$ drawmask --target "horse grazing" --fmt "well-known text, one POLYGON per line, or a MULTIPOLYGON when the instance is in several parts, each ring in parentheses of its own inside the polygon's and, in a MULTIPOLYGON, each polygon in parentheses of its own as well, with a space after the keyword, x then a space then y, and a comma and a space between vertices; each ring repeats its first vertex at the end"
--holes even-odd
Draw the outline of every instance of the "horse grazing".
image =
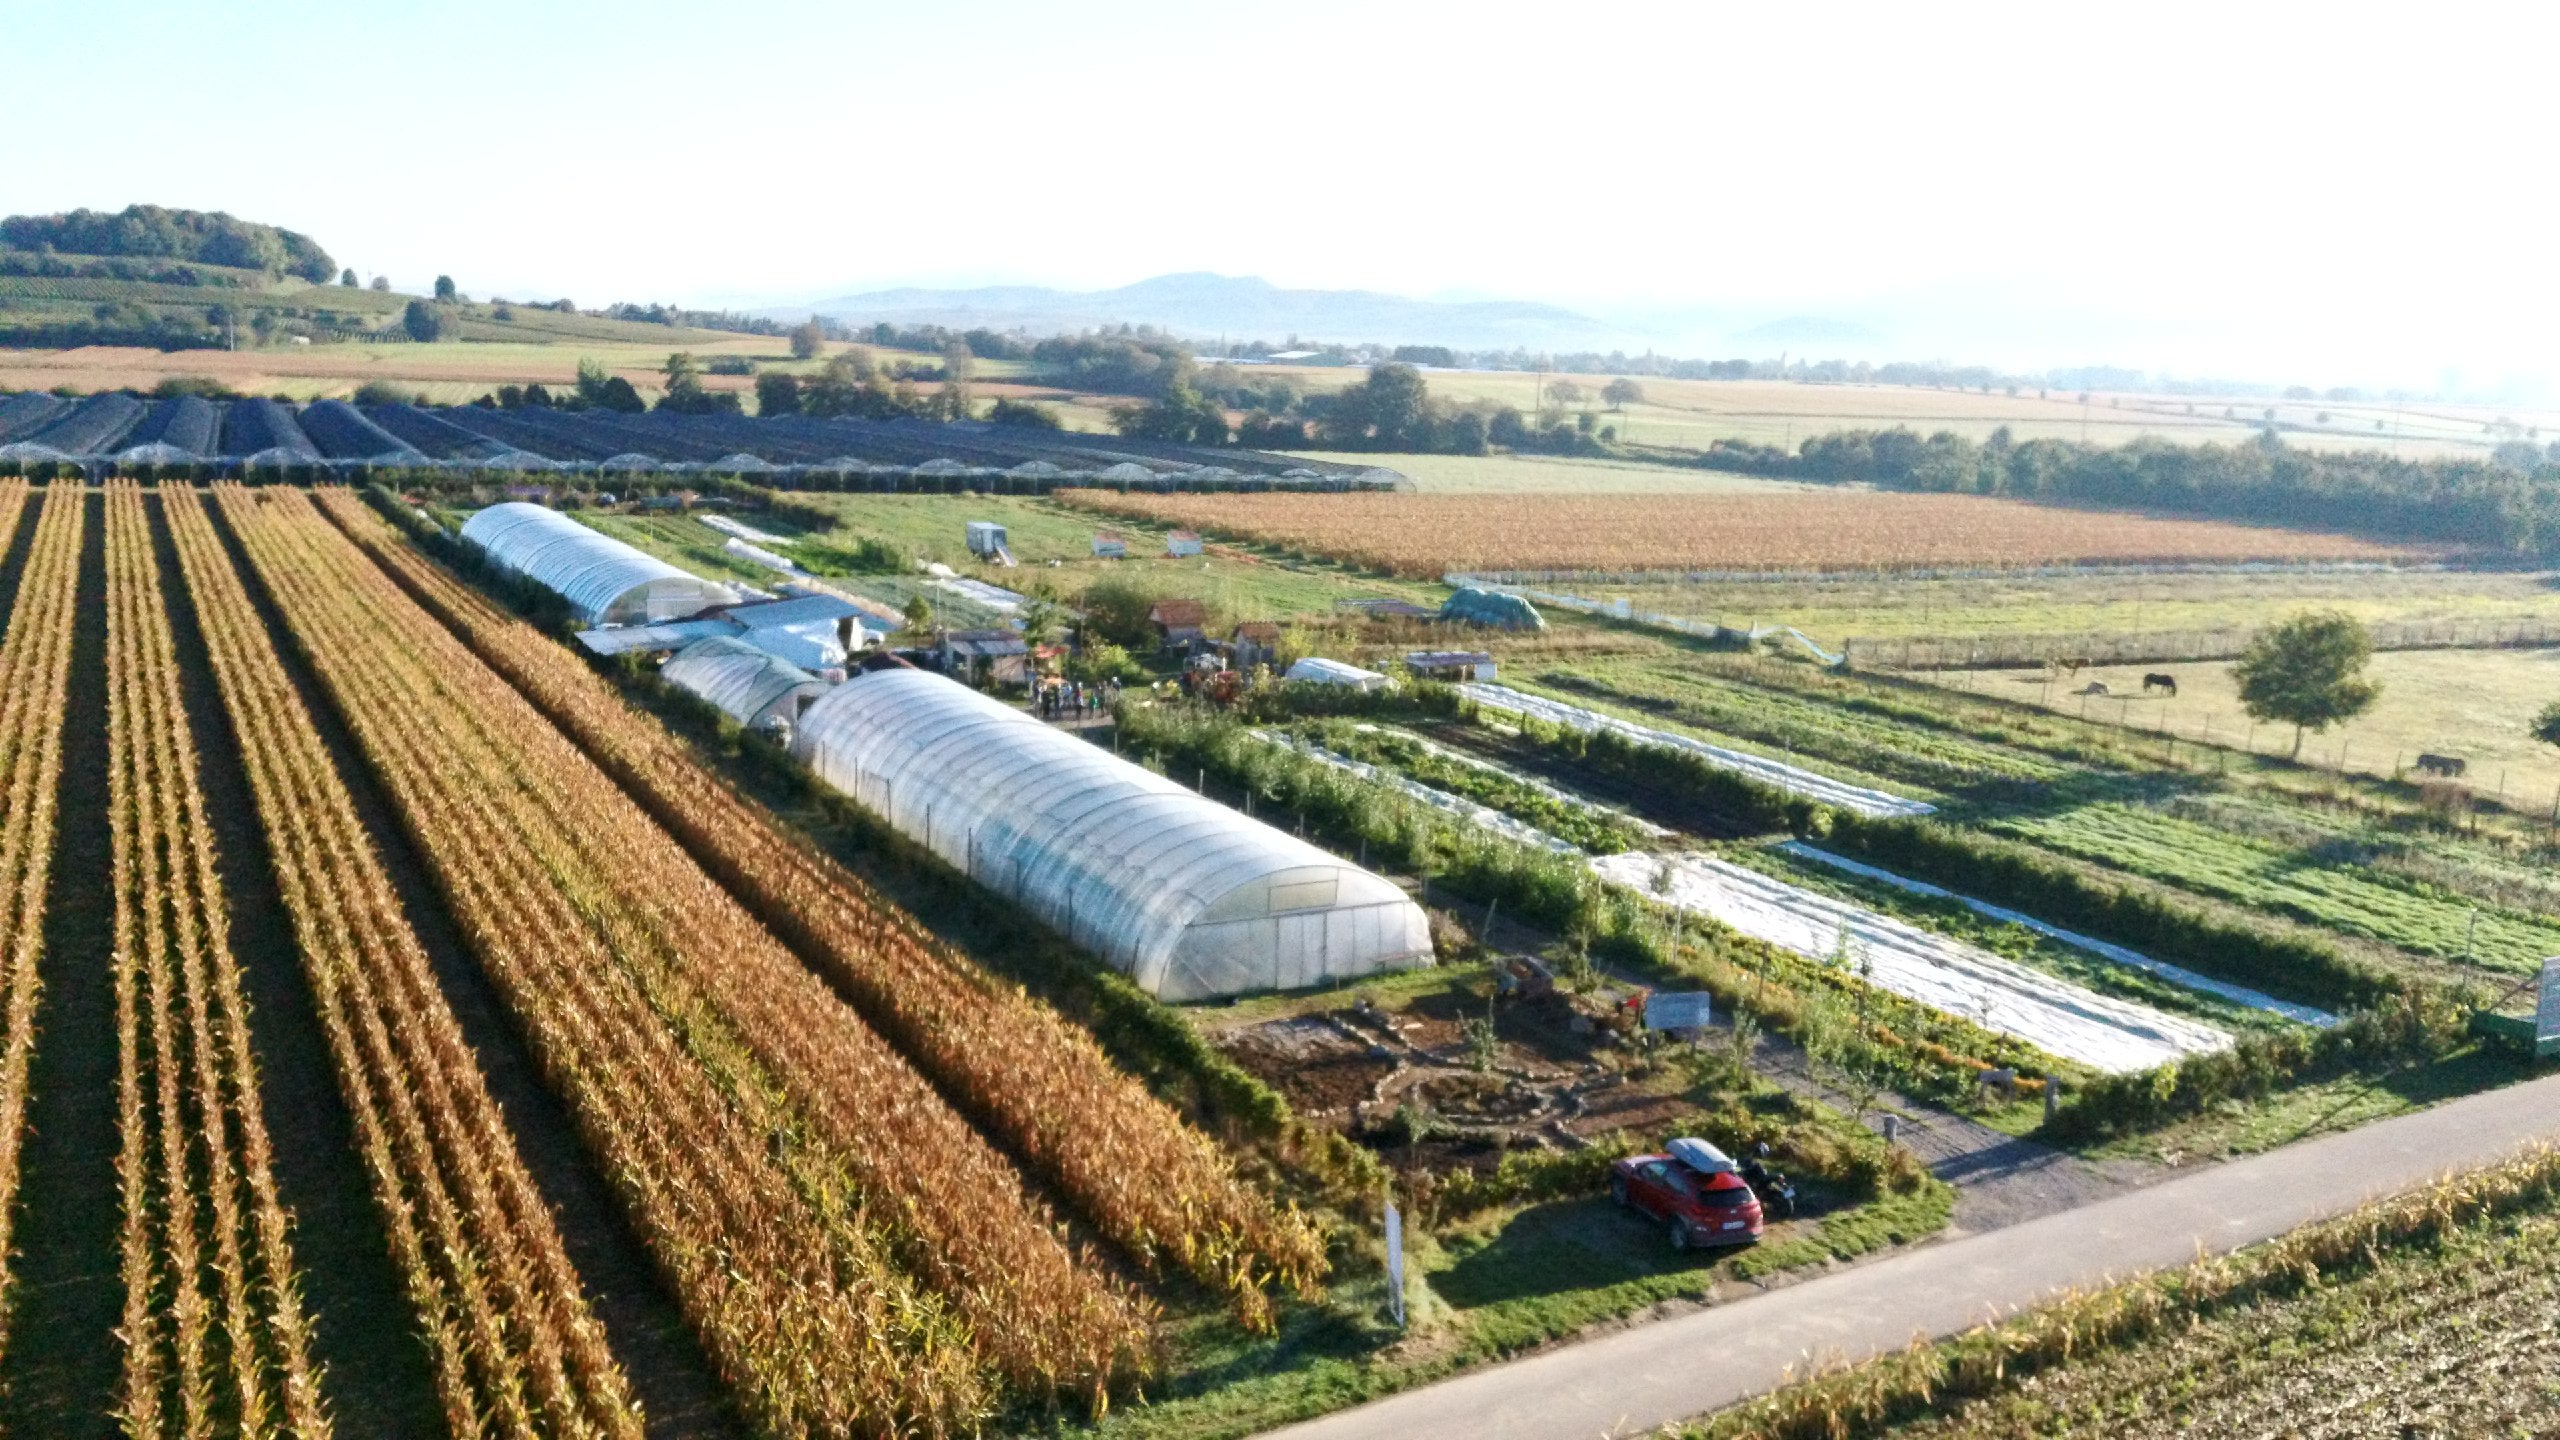
POLYGON ((2454 778, 2462 776, 2467 768, 2467 761, 2462 758, 2422 752, 2417 758, 2416 765, 2419 770, 2427 774, 2443 778, 2454 778))
POLYGON ((2109 687, 2103 682, 2092 681, 2076 693, 2084 696, 2101 697, 2110 695, 2109 687))
POLYGON ((2178 695, 2178 682, 2172 674, 2154 672, 2145 674, 2142 679, 2142 690, 2146 695, 2155 690, 2165 690, 2171 699, 2178 695))

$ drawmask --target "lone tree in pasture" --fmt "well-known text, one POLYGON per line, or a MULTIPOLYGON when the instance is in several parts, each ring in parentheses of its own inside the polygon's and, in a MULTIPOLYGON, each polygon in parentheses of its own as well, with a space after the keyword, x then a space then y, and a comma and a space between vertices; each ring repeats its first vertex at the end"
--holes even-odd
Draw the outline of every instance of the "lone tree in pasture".
POLYGON ((2233 671, 2243 709, 2255 720, 2295 726, 2294 757, 2298 758, 2306 731, 2321 731, 2366 711, 2378 696, 2382 687, 2362 674, 2371 656, 2371 638, 2362 623, 2336 610, 2298 613, 2254 637, 2233 671))
POLYGON ((1558 378, 1547 382, 1545 388, 1545 398, 1557 407, 1577 405, 1584 401, 1585 393, 1579 385, 1571 380, 1558 378))
POLYGON ((373 291, 386 293, 391 290, 389 277, 377 274, 370 283, 370 287, 373 291))
POLYGON ((2535 740, 2560 748, 2560 701, 2554 701, 2543 708, 2532 722, 2529 733, 2535 740))
POLYGON ((451 303, 458 298, 458 291, 455 283, 451 277, 446 275, 439 275, 434 282, 434 296, 439 301, 451 303))
POLYGON ((358 288, 360 283, 357 273, 351 266, 343 270, 340 279, 341 286, 345 288, 358 288))
POLYGON ((1611 380, 1601 391, 1602 399, 1614 410, 1623 411, 1628 404, 1642 403, 1644 396, 1643 387, 1633 380, 1623 376, 1611 380))
POLYGON ((825 339, 823 327, 815 318, 791 330, 788 337, 791 353, 795 358, 804 360, 814 358, 821 353, 825 339))

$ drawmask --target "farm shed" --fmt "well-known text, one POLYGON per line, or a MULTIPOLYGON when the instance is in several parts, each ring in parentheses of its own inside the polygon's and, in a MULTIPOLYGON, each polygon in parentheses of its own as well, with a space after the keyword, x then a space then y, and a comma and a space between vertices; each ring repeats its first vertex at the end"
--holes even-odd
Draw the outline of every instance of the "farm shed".
POLYGON ((946 674, 978 678, 981 674, 1003 684, 1028 684, 1030 677, 1029 646, 1021 634, 1007 628, 949 630, 942 632, 937 647, 940 662, 946 674))
POLYGON ((1203 553, 1203 542, 1197 533, 1189 530, 1177 529, 1168 533, 1166 544, 1168 557, 1179 558, 1199 556, 1203 553))
POLYGON ((1115 530, 1100 530, 1092 538, 1092 553, 1095 558, 1125 558, 1128 552, 1125 536, 1115 530))
POLYGON ((803 706, 829 690, 827 682, 738 638, 723 636, 696 641, 668 660, 660 673, 668 682, 699 696, 750 729, 772 729, 796 725, 803 706))
POLYGON ((974 555, 993 558, 1006 551, 1008 544, 1008 535, 1005 525, 988 521, 970 521, 965 523, 965 540, 969 552, 974 555))
POLYGON ((1294 662, 1283 676, 1288 681, 1342 686, 1362 691, 1374 691, 1386 688, 1391 682, 1385 675, 1343 662, 1319 657, 1307 657, 1294 662))
POLYGON ((1508 593, 1473 587, 1459 587, 1444 604, 1439 618, 1493 628, 1538 631, 1546 629, 1544 619, 1528 600, 1508 593))
POLYGON ((651 623, 693 615, 708 608, 736 603, 740 596, 727 586, 697 577, 541 505, 509 501, 476 512, 462 527, 462 538, 482 551, 498 569, 524 577, 562 596, 590 625, 651 623))
POLYGON ((1408 653, 1404 658, 1406 668, 1420 678, 1455 683, 1469 681, 1494 681, 1497 677, 1497 665, 1491 653, 1482 651, 1418 651, 1408 653))
POLYGON ((1270 621, 1246 621, 1235 625, 1228 649, 1233 667, 1239 670, 1248 670, 1257 665, 1272 664, 1276 659, 1283 632, 1280 624, 1270 621))
POLYGON ((1204 638, 1207 619, 1205 603, 1194 599, 1173 598, 1157 601, 1149 610, 1148 621, 1158 632, 1164 646, 1187 644, 1204 638))
POLYGON ((1092 952, 1156 997, 1179 1002, 1306 985, 1428 964, 1431 948, 1425 915, 1401 890, 1386 880, 952 681, 917 670, 884 670, 856 677, 807 709, 794 750, 819 778, 885 817, 894 827, 1092 952))

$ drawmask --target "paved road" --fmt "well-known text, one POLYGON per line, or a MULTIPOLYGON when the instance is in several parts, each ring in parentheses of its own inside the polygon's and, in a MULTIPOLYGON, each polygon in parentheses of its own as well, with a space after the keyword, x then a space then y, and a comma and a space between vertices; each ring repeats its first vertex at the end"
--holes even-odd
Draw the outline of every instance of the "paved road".
POLYGON ((1766 1392, 1809 1359, 1861 1357, 1906 1344, 1915 1334, 1946 1335, 2060 1291, 2252 1244, 2456 1169, 2495 1161, 2530 1139, 2560 1134, 2560 1077, 2556 1075, 2230 1163, 1997 1231, 1923 1248, 1749 1298, 1538 1354, 1276 1432, 1272 1440, 1585 1440, 1641 1433, 1766 1392))

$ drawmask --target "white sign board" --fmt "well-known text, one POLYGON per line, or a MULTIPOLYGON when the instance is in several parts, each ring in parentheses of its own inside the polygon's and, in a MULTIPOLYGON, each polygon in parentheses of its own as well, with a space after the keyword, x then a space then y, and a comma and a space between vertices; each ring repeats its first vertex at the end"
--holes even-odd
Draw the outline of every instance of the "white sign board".
POLYGON ((1406 1321, 1405 1293, 1406 1289, 1405 1264, 1401 1215, 1395 1204, 1390 1200, 1385 1207, 1385 1238, 1386 1262, 1391 1310, 1396 1323, 1401 1327, 1406 1321))
POLYGON ((2536 1024, 2537 1051, 2560 1040, 2560 957, 2545 958, 2542 965, 2536 1024))
POLYGON ((1711 996, 1706 992, 1657 992, 1648 997, 1644 1013, 1644 1024, 1647 1029, 1660 1031, 1704 1029, 1710 1024, 1711 996))

